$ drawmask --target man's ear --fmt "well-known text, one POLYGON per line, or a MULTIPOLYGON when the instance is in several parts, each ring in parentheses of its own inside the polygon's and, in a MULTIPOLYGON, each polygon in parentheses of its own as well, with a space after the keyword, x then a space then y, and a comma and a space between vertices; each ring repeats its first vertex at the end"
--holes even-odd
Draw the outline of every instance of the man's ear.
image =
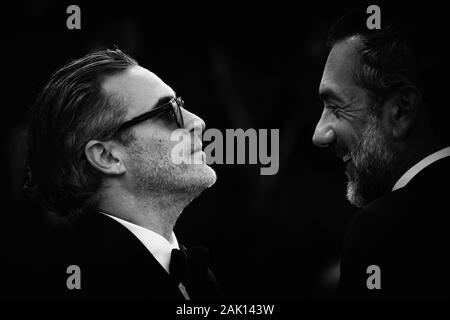
POLYGON ((384 110, 389 131, 392 136, 397 139, 402 139, 406 137, 410 131, 411 128, 415 125, 420 113, 423 100, 421 92, 415 86, 405 86, 401 88, 388 99, 385 104, 386 109, 384 110))
POLYGON ((104 142, 95 140, 91 140, 86 144, 85 149, 85 154, 87 159, 92 166, 98 170, 106 174, 111 175, 120 175, 126 172, 124 164, 122 160, 122 155, 113 142, 104 142))

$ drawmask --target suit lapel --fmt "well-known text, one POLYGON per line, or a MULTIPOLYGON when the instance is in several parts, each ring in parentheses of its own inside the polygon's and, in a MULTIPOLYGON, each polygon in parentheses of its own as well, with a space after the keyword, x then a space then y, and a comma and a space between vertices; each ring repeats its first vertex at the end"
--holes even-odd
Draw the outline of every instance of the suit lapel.
POLYGON ((96 212, 87 212, 80 220, 77 229, 78 246, 82 251, 78 251, 87 270, 85 271, 87 291, 91 291, 100 297, 144 299, 158 299, 183 300, 184 298, 178 288, 165 270, 141 242, 125 227, 111 218, 96 212))

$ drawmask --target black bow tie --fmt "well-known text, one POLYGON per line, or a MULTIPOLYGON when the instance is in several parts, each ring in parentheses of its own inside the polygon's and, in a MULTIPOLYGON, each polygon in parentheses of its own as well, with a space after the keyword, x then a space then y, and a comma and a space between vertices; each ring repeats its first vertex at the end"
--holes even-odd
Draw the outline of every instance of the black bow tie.
POLYGON ((180 250, 174 248, 171 253, 171 258, 169 268, 169 273, 177 286, 180 282, 188 288, 193 285, 193 282, 206 279, 208 276, 208 249, 204 247, 192 247, 188 249, 181 245, 180 250))

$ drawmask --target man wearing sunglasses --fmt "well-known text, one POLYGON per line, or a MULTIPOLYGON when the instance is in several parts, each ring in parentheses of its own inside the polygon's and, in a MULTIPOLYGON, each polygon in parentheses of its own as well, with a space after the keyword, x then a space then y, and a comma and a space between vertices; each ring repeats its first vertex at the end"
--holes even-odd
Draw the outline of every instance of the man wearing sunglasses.
POLYGON ((216 182, 215 172, 206 164, 204 154, 200 158, 204 160, 191 165, 189 161, 178 164, 171 160, 171 150, 181 142, 170 139, 174 130, 184 129, 191 139, 186 139, 186 158, 201 152, 201 134, 205 126, 203 120, 185 109, 183 100, 155 74, 140 66, 130 57, 118 49, 94 52, 69 63, 54 74, 39 96, 31 112, 28 155, 29 179, 27 186, 34 198, 39 200, 46 211, 64 217, 77 217, 76 225, 67 240, 67 250, 58 253, 58 262, 51 269, 53 274, 45 276, 47 285, 53 285, 58 292, 69 298, 192 299, 218 298, 219 292, 215 279, 208 267, 205 250, 198 248, 191 252, 179 244, 173 230, 175 223, 185 207, 204 190, 216 182))

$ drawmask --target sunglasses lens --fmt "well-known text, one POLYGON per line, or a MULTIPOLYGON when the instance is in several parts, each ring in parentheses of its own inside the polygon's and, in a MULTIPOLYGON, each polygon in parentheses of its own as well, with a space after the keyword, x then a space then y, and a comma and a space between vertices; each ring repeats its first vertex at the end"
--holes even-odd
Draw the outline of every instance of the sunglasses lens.
POLYGON ((182 99, 181 98, 177 98, 176 101, 176 106, 174 107, 174 111, 176 116, 177 126, 178 124, 179 128, 184 128, 184 124, 183 117, 181 111, 181 107, 185 106, 184 105, 184 103, 182 99))

